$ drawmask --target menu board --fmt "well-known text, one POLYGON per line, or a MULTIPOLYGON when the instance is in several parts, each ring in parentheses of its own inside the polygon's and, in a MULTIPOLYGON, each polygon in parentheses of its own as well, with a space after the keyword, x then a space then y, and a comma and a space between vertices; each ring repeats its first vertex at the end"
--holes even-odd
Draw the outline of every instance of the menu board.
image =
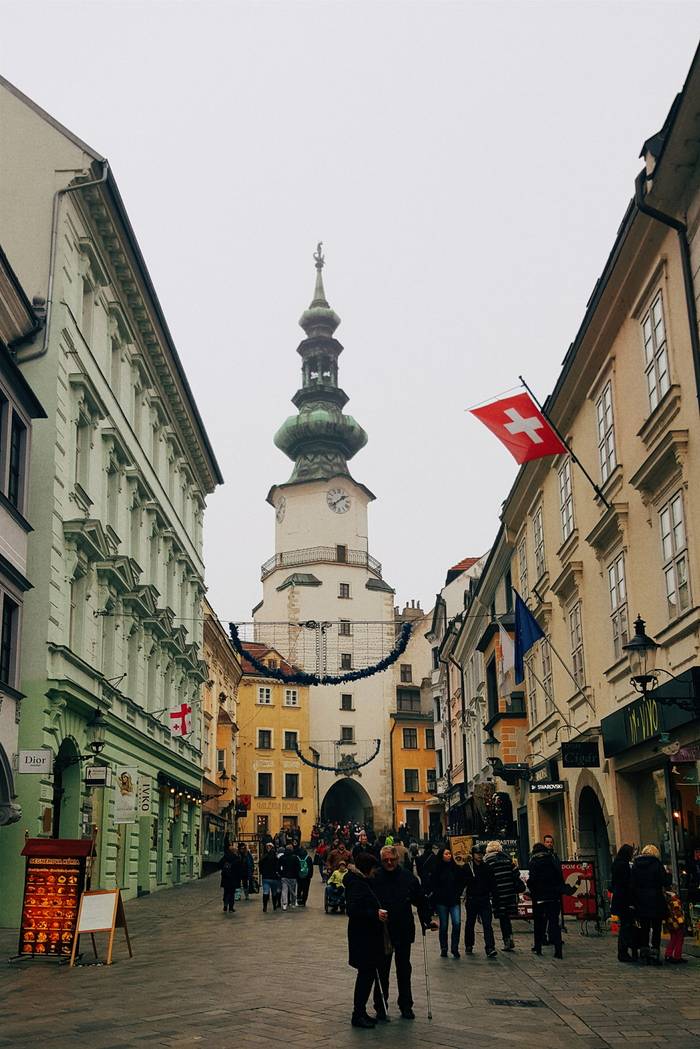
POLYGON ((70 957, 75 936, 80 896, 84 886, 86 858, 92 842, 48 839, 29 839, 23 851, 27 858, 18 953, 22 956, 70 957))

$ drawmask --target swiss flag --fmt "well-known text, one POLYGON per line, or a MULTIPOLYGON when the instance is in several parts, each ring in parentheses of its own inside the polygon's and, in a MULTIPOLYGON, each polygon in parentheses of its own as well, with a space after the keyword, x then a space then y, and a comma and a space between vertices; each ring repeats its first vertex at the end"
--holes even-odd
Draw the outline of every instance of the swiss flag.
POLYGON ((528 393, 519 393, 475 409, 471 409, 471 413, 479 419, 497 436, 510 452, 518 464, 544 457, 567 453, 568 449, 528 393))

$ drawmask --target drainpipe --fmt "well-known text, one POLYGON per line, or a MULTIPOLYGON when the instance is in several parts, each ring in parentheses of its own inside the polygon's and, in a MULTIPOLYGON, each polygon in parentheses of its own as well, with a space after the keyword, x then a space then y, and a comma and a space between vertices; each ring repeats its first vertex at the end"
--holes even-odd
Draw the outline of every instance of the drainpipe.
POLYGON ((675 230, 677 234, 681 261, 688 319, 693 363, 696 385, 696 394, 700 408, 700 334, 698 330, 698 321, 693 282, 692 266, 687 233, 687 224, 646 204, 644 185, 647 173, 643 169, 635 179, 635 205, 640 212, 675 230))
POLYGON ((391 804, 392 826, 398 826, 398 822, 394 822, 397 814, 396 809, 395 789, 394 770, 393 734, 397 724, 396 718, 393 718, 389 736, 390 748, 390 778, 391 804))
POLYGON ((98 178, 90 181, 67 186, 54 192, 52 215, 52 223, 50 249, 49 271, 44 332, 44 336, 41 346, 25 355, 17 357, 18 363, 24 363, 45 355, 48 349, 48 344, 53 297, 54 274, 58 239, 58 221, 61 198, 66 194, 105 183, 109 172, 109 162, 104 159, 102 175, 98 178))

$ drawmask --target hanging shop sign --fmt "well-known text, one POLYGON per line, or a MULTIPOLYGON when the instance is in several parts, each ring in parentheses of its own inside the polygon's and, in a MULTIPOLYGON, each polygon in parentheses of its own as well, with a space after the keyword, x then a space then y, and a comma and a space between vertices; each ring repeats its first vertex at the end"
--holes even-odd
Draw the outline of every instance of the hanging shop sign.
POLYGON ((610 757, 655 738, 661 733, 670 732, 697 719, 700 708, 700 668, 695 667, 680 674, 676 679, 664 684, 602 719, 601 726, 605 756, 610 757), (697 710, 691 709, 694 700, 697 710), (673 703, 677 699, 683 706, 673 703))
POLYGON ((137 794, 138 768, 131 766, 116 766, 116 787, 114 803, 113 823, 136 823, 138 813, 137 808, 137 794))
POLYGON ((537 781, 529 783, 530 794, 550 794, 563 792, 566 788, 566 781, 537 781))
POLYGON ((68 958, 71 954, 75 937, 80 894, 83 890, 87 860, 93 849, 93 840, 53 839, 27 839, 21 854, 26 857, 25 879, 18 952, 20 957, 37 957, 68 958))
POLYGON ((85 785, 93 787, 107 787, 111 785, 111 768, 106 765, 90 765, 85 767, 85 785))
POLYGON ((52 772, 53 754, 49 748, 42 748, 37 750, 20 750, 18 756, 18 773, 48 773, 52 772))
POLYGON ((589 741, 562 742, 561 747, 562 767, 567 768, 600 768, 600 759, 598 739, 589 741))
POLYGON ((597 911, 596 898, 596 883, 593 863, 580 861, 563 861, 561 865, 563 878, 571 894, 562 897, 564 915, 571 915, 582 919, 596 916, 597 911))
POLYGON ((151 813, 152 789, 152 781, 150 776, 143 775, 138 777, 137 794, 137 808, 139 816, 149 816, 151 813))

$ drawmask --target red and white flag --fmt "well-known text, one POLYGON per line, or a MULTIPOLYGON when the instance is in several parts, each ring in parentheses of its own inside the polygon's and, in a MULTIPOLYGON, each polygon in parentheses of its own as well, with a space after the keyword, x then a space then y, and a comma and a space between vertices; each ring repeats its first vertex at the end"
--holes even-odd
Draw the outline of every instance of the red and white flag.
POLYGON ((192 707, 183 701, 179 706, 169 709, 169 714, 171 735, 176 736, 188 736, 192 730, 192 721, 191 717, 192 711, 192 707))
POLYGON ((507 448, 518 464, 544 457, 567 453, 568 449, 528 393, 523 392, 501 399, 470 411, 492 431, 507 448))

